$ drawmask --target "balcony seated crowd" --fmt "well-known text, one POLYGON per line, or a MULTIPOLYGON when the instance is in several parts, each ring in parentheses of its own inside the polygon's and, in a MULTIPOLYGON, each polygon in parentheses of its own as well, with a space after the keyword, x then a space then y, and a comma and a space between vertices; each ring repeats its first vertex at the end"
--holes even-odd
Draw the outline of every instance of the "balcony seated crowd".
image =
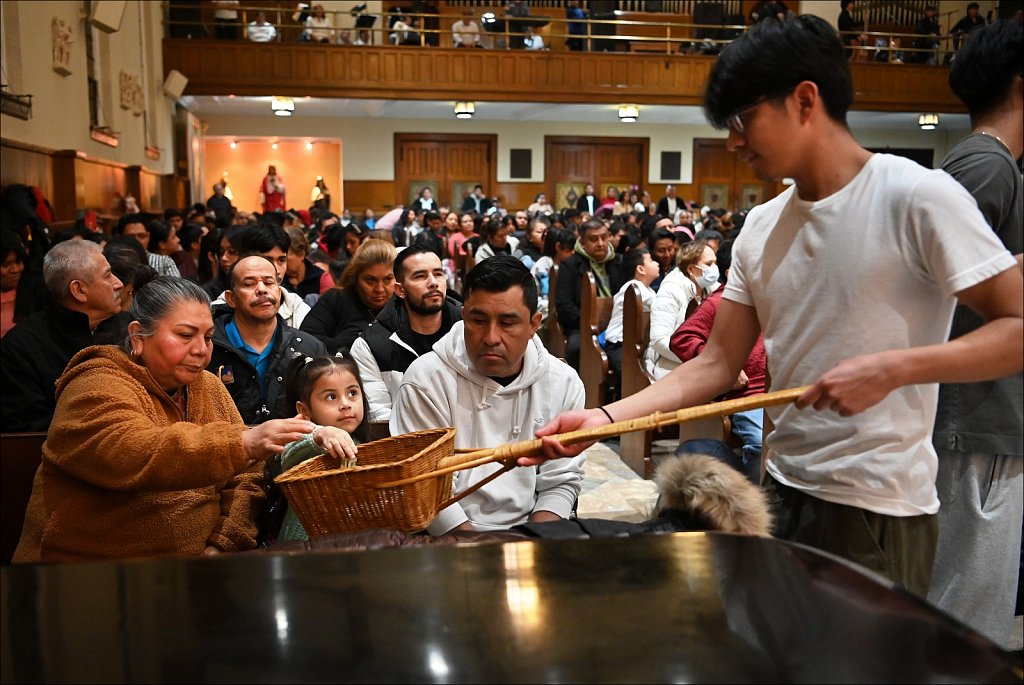
MULTIPOLYGON (((630 51, 714 55, 748 25, 767 20, 794 16, 794 2, 760 0, 745 17, 742 13, 729 14, 731 3, 695 2, 691 14, 634 13, 590 8, 578 0, 567 0, 563 12, 532 11, 527 0, 509 0, 501 7, 466 7, 451 15, 440 13, 436 3, 417 1, 392 7, 385 15, 368 14, 365 3, 345 13, 327 11, 320 3, 297 3, 291 11, 247 8, 238 0, 212 0, 215 25, 212 32, 204 25, 190 20, 171 25, 171 36, 206 37, 212 33, 218 39, 245 39, 256 42, 281 42, 291 37, 296 41, 359 46, 373 45, 550 50, 630 51)), ((944 34, 938 19, 938 3, 927 2, 915 7, 902 26, 887 23, 869 28, 869 12, 854 0, 841 0, 838 26, 852 61, 878 61, 894 63, 949 64, 968 32, 985 23, 976 2, 967 3, 964 15, 944 34)))

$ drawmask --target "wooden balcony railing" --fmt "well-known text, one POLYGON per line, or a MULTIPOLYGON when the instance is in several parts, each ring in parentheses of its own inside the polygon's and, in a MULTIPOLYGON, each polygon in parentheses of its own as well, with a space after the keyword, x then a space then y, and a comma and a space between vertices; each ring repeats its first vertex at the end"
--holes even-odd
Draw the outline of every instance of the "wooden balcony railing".
MULTIPOLYGON (((409 46, 357 46, 302 42, 256 43, 251 41, 168 38, 162 43, 165 74, 177 69, 188 78, 186 94, 393 99, 515 101, 699 105, 714 56, 699 55, 603 52, 464 49, 409 46)), ((856 109, 894 111, 910 109, 939 112, 961 112, 965 109, 947 86, 948 70, 939 66, 869 62, 852 62, 856 109)))

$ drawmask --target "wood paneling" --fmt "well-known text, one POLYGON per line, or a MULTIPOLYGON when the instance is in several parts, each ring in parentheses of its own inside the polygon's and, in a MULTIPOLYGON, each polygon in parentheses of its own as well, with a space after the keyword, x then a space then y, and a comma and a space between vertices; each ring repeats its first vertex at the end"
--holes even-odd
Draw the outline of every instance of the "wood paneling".
POLYGON ((558 206, 556 199, 556 185, 562 183, 593 184, 600 201, 602 195, 602 186, 613 185, 624 191, 634 184, 644 189, 647 179, 649 140, 645 138, 622 138, 545 136, 545 186, 549 199, 558 206))
POLYGON ((461 206, 464 192, 479 183, 489 195, 494 196, 497 137, 493 135, 429 134, 407 133, 396 133, 394 146, 396 177, 394 203, 408 204, 418 192, 421 185, 432 185, 435 190, 435 198, 439 204, 447 203, 457 211, 461 206))
POLYGON ((0 148, 3 157, 2 172, 2 184, 22 183, 40 187, 54 209, 54 223, 61 226, 73 223, 80 209, 93 209, 104 217, 117 217, 124 212, 124 195, 130 191, 135 195, 142 209, 149 211, 162 211, 171 200, 164 191, 169 177, 138 167, 129 167, 115 162, 89 157, 76 150, 64 150, 56 151, 9 141, 1 141, 0 148))
POLYGON ((745 203, 740 196, 742 186, 760 186, 762 202, 775 196, 785 188, 781 183, 765 182, 758 179, 752 168, 741 160, 737 155, 727 150, 725 139, 694 139, 694 176, 695 182, 688 194, 684 194, 681 186, 676 186, 683 197, 702 202, 701 187, 706 184, 726 184, 729 188, 729 197, 725 205, 731 209, 744 207, 745 203))
POLYGON ((503 207, 511 211, 527 208, 533 202, 536 195, 542 192, 547 193, 544 182, 524 182, 522 183, 500 183, 495 185, 493 194, 501 199, 503 207))
MULTIPOLYGON (((379 213, 395 207, 395 183, 391 181, 344 181, 343 186, 346 205, 350 210, 355 218, 361 218, 363 212, 366 208, 370 208, 379 213)), ((335 210, 340 212, 344 207, 338 206, 335 210)))
POLYGON ((2 152, 3 163, 0 167, 0 185, 22 184, 39 187, 45 196, 53 202, 53 167, 52 156, 45 151, 31 146, 26 146, 4 140, 0 145, 2 152))
MULTIPOLYGON (((463 99, 468 92, 481 101, 515 101, 617 103, 700 105, 713 56, 508 50, 461 50, 444 48, 345 46, 304 43, 254 43, 247 41, 163 39, 164 73, 176 68, 188 77, 187 95, 279 95, 351 98, 419 99, 463 99)), ((913 102, 918 109, 940 112, 964 112, 964 108, 947 86, 947 68, 907 64, 853 63, 855 105, 858 109, 896 111, 913 102)))

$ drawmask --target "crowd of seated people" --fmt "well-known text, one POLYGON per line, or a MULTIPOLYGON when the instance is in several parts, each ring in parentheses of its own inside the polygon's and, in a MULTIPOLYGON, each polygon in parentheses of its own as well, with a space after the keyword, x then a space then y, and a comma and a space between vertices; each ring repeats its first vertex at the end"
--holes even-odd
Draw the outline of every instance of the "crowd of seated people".
MULTIPOLYGON (((404 432, 440 425, 461 425, 459 445, 478 447, 529 438, 535 427, 583 401, 578 368, 551 355, 536 332, 551 313, 579 307, 574 278, 588 270, 601 276, 602 295, 621 297, 625 281, 649 286, 660 269, 652 257, 671 243, 670 255, 711 224, 724 229, 724 215, 680 201, 673 217, 660 217, 649 193, 621 193, 598 214, 573 206, 556 209, 542 193, 527 207, 507 210, 477 187, 456 211, 423 189, 410 203, 387 212, 333 213, 323 205, 263 213, 237 210, 218 181, 206 203, 154 213, 127 213, 105 226, 94 212, 82 212, 74 228, 38 233, 49 247, 35 258, 26 247, 27 235, 5 221, 2 265, 3 319, 1 409, 4 432, 40 431, 48 434, 15 561, 200 554, 240 551, 306 536, 269 478, 320 453, 356 461, 370 421, 404 432), (113 537, 100 533, 121 510, 145 512, 113 537), (192 512, 174 528, 174 540, 152 534, 172 512, 192 512), (554 266, 562 269, 570 299, 564 307, 549 285, 554 266), (173 459, 203 460, 203 467, 173 473, 169 465, 173 459), (518 406, 538 414, 509 423, 518 406), (633 273, 621 275, 624 256, 633 273)), ((430 533, 489 530, 562 519, 574 510, 583 476, 584 457, 520 470, 480 489, 440 515, 430 533)), ((457 476, 456 489, 470 489, 492 471, 485 467, 457 476)), ((567 322, 564 330, 578 339, 579 331, 567 322)), ((610 353, 620 341, 613 331, 610 353)))
MULTIPOLYGON (((588 26, 588 20, 614 20, 617 15, 595 14, 576 0, 565 3, 563 14, 532 13, 528 1, 509 0, 493 11, 482 11, 467 7, 454 14, 441 16, 433 3, 417 1, 393 8, 385 15, 369 14, 364 3, 346 11, 352 20, 317 3, 297 3, 292 12, 277 13, 272 19, 265 11, 242 13, 237 0, 213 0, 216 38, 236 39, 242 36, 253 42, 280 42, 284 28, 299 41, 345 45, 451 46, 457 48, 501 48, 547 50, 556 45, 572 51, 605 49, 648 50, 656 43, 627 41, 616 47, 608 47, 607 25, 596 23, 588 26)), ((884 61, 932 64, 951 62, 967 33, 992 21, 980 16, 978 2, 967 3, 964 16, 945 35, 937 19, 938 3, 927 3, 916 20, 897 30, 898 37, 869 32, 863 8, 854 0, 842 0, 837 25, 852 61, 884 61), (940 49, 943 40, 948 50, 940 49)), ((717 54, 723 41, 736 37, 735 25, 750 25, 770 19, 783 19, 794 14, 793 4, 766 0, 757 3, 747 16, 724 14, 721 10, 708 12, 716 3, 699 3, 702 9, 693 16, 653 14, 641 20, 657 22, 672 21, 695 25, 689 39, 678 38, 674 52, 686 54, 717 54), (729 29, 700 28, 704 25, 720 25, 729 29)), ((631 23, 625 33, 646 35, 646 26, 631 23)), ((633 23, 642 17, 629 17, 633 23)), ((663 28, 651 25, 659 33, 663 28)))

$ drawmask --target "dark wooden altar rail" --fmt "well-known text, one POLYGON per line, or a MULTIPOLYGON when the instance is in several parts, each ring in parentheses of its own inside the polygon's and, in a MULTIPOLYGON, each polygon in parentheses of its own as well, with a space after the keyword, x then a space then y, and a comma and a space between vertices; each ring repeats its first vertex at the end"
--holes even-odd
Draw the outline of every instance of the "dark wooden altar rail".
MULTIPOLYGON (((237 41, 163 39, 164 73, 176 69, 188 77, 187 95, 298 96, 424 100, 463 100, 470 94, 479 101, 525 101, 578 103, 699 105, 714 58, 708 56, 483 50, 407 47, 362 47, 299 43, 265 44, 237 41)), ((898 112, 909 108, 938 112, 964 112, 963 107, 947 86, 947 68, 908 64, 852 63, 856 109, 898 112)))

